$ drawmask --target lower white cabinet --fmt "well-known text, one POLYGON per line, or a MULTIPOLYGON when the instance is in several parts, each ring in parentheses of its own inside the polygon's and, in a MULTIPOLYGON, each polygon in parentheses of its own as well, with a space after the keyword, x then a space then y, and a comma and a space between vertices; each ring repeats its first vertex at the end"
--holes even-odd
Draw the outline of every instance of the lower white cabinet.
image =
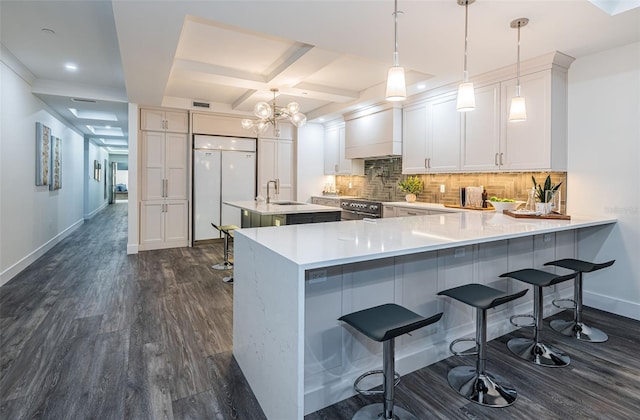
POLYGON ((406 207, 399 205, 383 205, 383 218, 392 217, 400 217, 417 216, 430 215, 450 213, 451 212, 435 210, 418 208, 412 207, 406 207))
POLYGON ((141 202, 140 207, 140 250, 148 250, 188 246, 188 200, 155 200, 141 202))
POLYGON ((340 198, 338 197, 333 198, 317 197, 312 197, 311 200, 312 204, 322 205, 327 206, 340 208, 340 198))

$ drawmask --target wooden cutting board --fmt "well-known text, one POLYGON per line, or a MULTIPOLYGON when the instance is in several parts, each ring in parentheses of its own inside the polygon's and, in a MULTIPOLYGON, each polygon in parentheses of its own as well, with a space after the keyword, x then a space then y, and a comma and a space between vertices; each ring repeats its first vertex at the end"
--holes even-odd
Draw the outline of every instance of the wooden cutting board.
POLYGON ((532 214, 525 214, 515 213, 509 210, 503 210, 503 214, 516 218, 544 219, 568 220, 571 219, 570 215, 558 214, 553 213, 536 215, 532 214))

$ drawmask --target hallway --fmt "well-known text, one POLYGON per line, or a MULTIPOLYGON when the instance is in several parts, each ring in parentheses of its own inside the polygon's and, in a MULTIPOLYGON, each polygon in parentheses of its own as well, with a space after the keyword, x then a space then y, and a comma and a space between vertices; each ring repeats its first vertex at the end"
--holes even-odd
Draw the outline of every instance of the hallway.
POLYGON ((264 417, 231 356, 232 308, 232 286, 221 281, 225 273, 210 269, 211 265, 222 258, 222 244, 145 252, 135 255, 126 255, 127 229, 127 203, 109 206, 0 289, 0 418, 12 419, 40 417, 77 419, 244 418, 257 419, 264 417))

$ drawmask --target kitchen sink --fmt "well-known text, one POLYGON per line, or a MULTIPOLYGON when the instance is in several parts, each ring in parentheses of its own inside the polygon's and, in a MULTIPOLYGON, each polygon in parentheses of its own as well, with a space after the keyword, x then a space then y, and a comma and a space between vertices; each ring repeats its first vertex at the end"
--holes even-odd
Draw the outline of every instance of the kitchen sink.
POLYGON ((307 203, 302 203, 290 201, 281 201, 277 202, 273 202, 270 204, 281 205, 304 205, 307 203))

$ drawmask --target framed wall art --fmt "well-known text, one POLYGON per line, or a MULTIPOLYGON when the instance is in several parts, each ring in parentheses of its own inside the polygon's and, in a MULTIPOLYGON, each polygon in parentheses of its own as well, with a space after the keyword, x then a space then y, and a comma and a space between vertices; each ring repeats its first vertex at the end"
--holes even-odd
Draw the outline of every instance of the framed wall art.
POLYGON ((51 132, 50 128, 39 122, 36 122, 36 186, 49 185, 49 174, 51 162, 50 154, 51 152, 51 132))
POLYGON ((62 154, 61 145, 62 147, 62 140, 58 137, 52 136, 50 137, 51 147, 51 166, 50 170, 51 178, 49 185, 49 190, 58 190, 62 188, 62 176, 61 172, 62 164, 61 160, 62 154))

